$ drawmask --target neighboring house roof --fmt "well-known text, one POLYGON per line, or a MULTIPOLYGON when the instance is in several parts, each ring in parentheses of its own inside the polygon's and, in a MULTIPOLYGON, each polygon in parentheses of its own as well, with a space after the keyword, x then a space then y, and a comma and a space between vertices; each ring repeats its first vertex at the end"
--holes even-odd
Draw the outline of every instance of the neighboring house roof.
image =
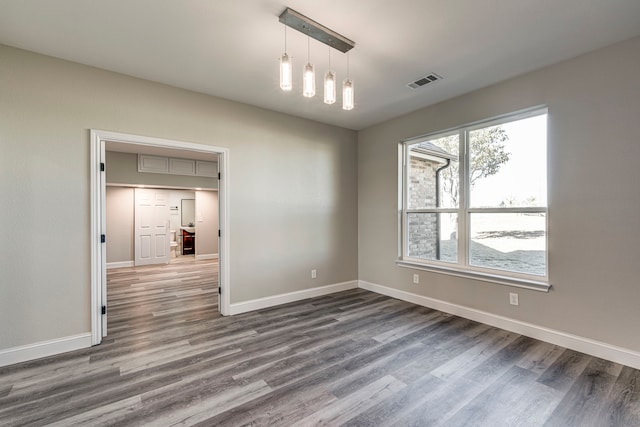
POLYGON ((412 151, 420 153, 426 154, 444 159, 457 160, 458 156, 450 153, 437 146, 432 143, 427 141, 416 145, 416 146, 412 147, 412 151))

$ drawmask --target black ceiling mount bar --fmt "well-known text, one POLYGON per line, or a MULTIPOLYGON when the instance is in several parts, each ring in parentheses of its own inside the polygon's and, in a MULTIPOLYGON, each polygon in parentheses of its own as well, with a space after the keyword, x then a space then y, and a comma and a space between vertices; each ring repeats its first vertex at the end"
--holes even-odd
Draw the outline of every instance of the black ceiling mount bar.
POLYGON ((309 36, 335 49, 345 53, 355 47, 355 42, 328 28, 322 25, 292 9, 286 8, 279 17, 280 22, 309 36))

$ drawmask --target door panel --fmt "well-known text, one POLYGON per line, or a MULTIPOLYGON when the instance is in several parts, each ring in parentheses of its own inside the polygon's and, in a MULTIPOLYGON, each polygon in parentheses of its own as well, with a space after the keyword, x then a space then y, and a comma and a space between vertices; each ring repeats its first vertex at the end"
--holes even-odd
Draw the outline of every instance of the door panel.
POLYGON ((134 246, 135 258, 135 265, 160 264, 165 264, 169 262, 169 192, 166 190, 148 189, 135 189, 135 242, 134 246))
POLYGON ((150 246, 151 240, 150 236, 146 235, 142 235, 139 240, 140 244, 140 258, 143 259, 150 259, 151 255, 151 251, 150 246))
POLYGON ((166 257, 167 254, 165 250, 166 242, 165 236, 163 236, 157 235, 155 240, 156 244, 156 258, 159 258, 166 257))

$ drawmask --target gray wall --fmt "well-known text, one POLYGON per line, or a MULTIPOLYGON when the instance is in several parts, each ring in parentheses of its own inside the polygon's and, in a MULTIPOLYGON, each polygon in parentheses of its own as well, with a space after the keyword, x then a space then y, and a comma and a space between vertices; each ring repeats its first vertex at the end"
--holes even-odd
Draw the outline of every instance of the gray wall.
POLYGON ((217 188, 217 178, 202 177, 152 173, 138 172, 138 161, 137 154, 106 151, 106 165, 105 169, 107 182, 114 184, 141 184, 155 186, 170 186, 192 188, 217 188))
POLYGON ((0 212, 0 224, 12 224, 3 231, 3 241, 12 243, 0 245, 0 350, 90 331, 90 221, 89 130, 93 128, 226 147, 230 148, 229 198, 231 243, 230 254, 231 302, 236 302, 357 279, 357 149, 355 132, 281 114, 0 45, 0 182, 3 208, 0 212), (318 268, 318 280, 310 279, 310 269, 318 268))
POLYGON ((213 191, 196 191, 195 195, 196 201, 195 205, 196 211, 195 215, 196 239, 196 255, 207 255, 218 254, 218 193, 213 191))
POLYGON ((359 278, 365 281, 407 291, 639 351, 638 333, 640 329, 638 251, 640 247, 640 191, 637 186, 640 181, 640 83, 640 37, 429 107, 359 132, 358 157, 359 278), (542 104, 548 105, 549 211, 549 275, 552 289, 548 294, 422 271, 419 285, 412 285, 413 269, 397 267, 397 168, 397 143, 403 139, 542 104), (520 293, 520 306, 509 306, 509 291, 520 293))
POLYGON ((105 196, 106 208, 106 238, 107 263, 134 261, 134 244, 135 198, 133 188, 113 187, 107 187, 105 196))

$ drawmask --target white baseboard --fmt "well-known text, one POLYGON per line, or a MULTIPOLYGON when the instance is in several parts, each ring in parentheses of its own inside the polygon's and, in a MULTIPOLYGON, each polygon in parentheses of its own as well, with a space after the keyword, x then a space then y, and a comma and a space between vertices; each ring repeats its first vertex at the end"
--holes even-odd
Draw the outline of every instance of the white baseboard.
POLYGON ((92 345, 91 332, 50 340, 26 345, 2 350, 0 350, 0 367, 27 361, 89 347, 92 345))
POLYGON ((134 267, 134 261, 124 261, 122 262, 116 262, 106 263, 106 268, 108 269, 119 268, 130 267, 134 267))
POLYGON ((195 260, 200 260, 217 259, 219 258, 219 254, 215 253, 216 254, 205 254, 197 255, 195 256, 195 260))
POLYGON ((306 299, 325 295, 351 289, 356 289, 358 286, 358 280, 345 282, 318 287, 261 298, 237 303, 230 304, 230 315, 238 314, 266 308, 306 299))
POLYGON ((409 302, 455 315, 537 339, 631 367, 640 370, 640 353, 635 351, 579 336, 525 322, 520 321, 487 312, 416 294, 360 280, 357 287, 367 290, 409 302))

